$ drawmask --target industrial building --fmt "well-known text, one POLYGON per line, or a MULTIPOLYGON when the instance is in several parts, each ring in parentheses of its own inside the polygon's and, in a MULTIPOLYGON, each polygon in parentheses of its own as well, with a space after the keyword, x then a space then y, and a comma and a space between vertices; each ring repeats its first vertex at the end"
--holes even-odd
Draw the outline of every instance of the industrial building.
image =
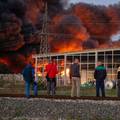
POLYGON ((73 61, 75 57, 79 58, 80 60, 80 66, 81 78, 81 82, 82 84, 89 81, 93 81, 94 79, 93 73, 98 61, 102 61, 104 65, 107 69, 107 80, 116 80, 117 69, 120 64, 120 48, 112 48, 108 49, 94 49, 81 51, 75 52, 57 53, 52 53, 47 55, 42 55, 42 56, 38 54, 39 55, 33 55, 33 57, 35 60, 35 71, 37 75, 43 77, 44 79, 44 70, 45 66, 51 58, 51 57, 55 57, 56 58, 59 74, 57 76, 57 85, 69 85, 70 80, 69 77, 69 68, 73 61))

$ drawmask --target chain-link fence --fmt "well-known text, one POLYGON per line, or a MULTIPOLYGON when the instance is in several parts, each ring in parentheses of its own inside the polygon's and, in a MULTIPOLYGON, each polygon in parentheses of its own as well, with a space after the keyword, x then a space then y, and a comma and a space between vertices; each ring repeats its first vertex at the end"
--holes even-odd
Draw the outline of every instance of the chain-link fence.
MULTIPOLYGON (((23 76, 20 74, 0 74, 0 95, 5 94, 24 94, 25 88, 25 81, 23 80, 23 76)), ((87 82, 83 84, 81 84, 80 89, 80 95, 83 96, 94 96, 96 95, 95 82, 95 81, 93 82, 87 82)), ((56 89, 56 93, 57 95, 61 95, 70 96, 71 94, 71 85, 67 85, 69 86, 58 86, 56 89)), ((43 82, 42 78, 39 78, 38 81, 38 95, 47 95, 47 87, 46 89, 47 82, 44 80, 43 82)), ((105 90, 106 94, 106 96, 112 97, 116 97, 117 93, 116 90, 117 92, 115 85, 113 85, 115 86, 111 88, 109 87, 105 90)), ((33 85, 31 82, 31 94, 33 94, 33 85)), ((111 84, 112 83, 108 84, 111 85, 111 84)))

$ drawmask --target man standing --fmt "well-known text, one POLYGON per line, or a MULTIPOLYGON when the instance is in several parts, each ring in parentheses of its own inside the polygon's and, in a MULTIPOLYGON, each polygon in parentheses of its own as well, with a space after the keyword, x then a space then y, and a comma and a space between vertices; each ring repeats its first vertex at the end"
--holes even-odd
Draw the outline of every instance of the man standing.
POLYGON ((58 72, 56 62, 57 61, 53 58, 51 62, 47 65, 45 70, 47 73, 46 80, 47 78, 47 91, 49 95, 55 95, 56 85, 56 75, 58 72))
POLYGON ((117 72, 117 96, 120 97, 120 67, 119 65, 117 72))
POLYGON ((79 59, 77 58, 75 58, 74 62, 70 67, 70 79, 72 84, 71 97, 74 97, 76 93, 74 92, 77 91, 77 97, 81 96, 80 95, 80 72, 79 59))
POLYGON ((25 80, 25 93, 27 98, 31 97, 30 96, 30 84, 34 81, 34 77, 32 71, 33 69, 32 64, 33 63, 29 62, 28 63, 25 67, 22 72, 24 80, 25 80))
POLYGON ((99 97, 100 95, 100 90, 101 88, 102 96, 103 97, 105 97, 105 88, 104 81, 107 75, 106 68, 101 64, 103 63, 99 61, 96 68, 94 73, 94 77, 96 80, 96 96, 99 97))

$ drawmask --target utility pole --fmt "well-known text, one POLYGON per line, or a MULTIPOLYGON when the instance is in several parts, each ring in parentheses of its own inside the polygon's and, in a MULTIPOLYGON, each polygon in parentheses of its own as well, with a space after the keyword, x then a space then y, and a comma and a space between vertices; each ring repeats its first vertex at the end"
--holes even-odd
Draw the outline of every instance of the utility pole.
POLYGON ((43 21, 41 34, 40 39, 40 53, 39 54, 45 57, 47 57, 47 56, 49 53, 50 52, 50 48, 48 40, 48 10, 47 1, 45 4, 45 13, 43 17, 43 21))
POLYGON ((42 29, 39 35, 40 35, 40 49, 39 53, 42 57, 40 60, 40 62, 37 58, 36 63, 36 71, 35 69, 36 75, 36 79, 37 77, 37 71, 38 61, 41 63, 41 70, 40 70, 42 73, 42 78, 44 81, 44 74, 45 62, 47 59, 48 55, 50 51, 50 49, 48 39, 48 10, 47 1, 45 4, 45 12, 43 18, 42 29))
POLYGON ((47 2, 43 5, 45 5, 45 12, 43 17, 42 30, 37 33, 40 35, 40 41, 39 46, 40 44, 39 49, 39 53, 42 57, 43 55, 42 59, 38 59, 36 56, 35 61, 35 80, 38 80, 38 74, 37 76, 38 68, 39 61, 42 66, 41 70, 40 70, 42 73, 42 77, 44 80, 44 74, 43 76, 44 70, 44 62, 48 55, 50 51, 49 47, 48 38, 48 9, 47 2))

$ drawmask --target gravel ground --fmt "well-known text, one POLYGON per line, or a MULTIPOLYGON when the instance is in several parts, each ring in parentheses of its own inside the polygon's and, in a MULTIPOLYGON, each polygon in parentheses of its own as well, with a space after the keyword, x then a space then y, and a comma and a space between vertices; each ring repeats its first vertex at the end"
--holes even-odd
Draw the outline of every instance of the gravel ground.
POLYGON ((116 101, 98 100, 97 101, 93 100, 74 100, 66 99, 68 100, 62 99, 56 99, 38 98, 29 98, 31 99, 23 98, 15 98, 5 97, 1 97, 0 100, 0 120, 120 120, 120 101, 116 101))

